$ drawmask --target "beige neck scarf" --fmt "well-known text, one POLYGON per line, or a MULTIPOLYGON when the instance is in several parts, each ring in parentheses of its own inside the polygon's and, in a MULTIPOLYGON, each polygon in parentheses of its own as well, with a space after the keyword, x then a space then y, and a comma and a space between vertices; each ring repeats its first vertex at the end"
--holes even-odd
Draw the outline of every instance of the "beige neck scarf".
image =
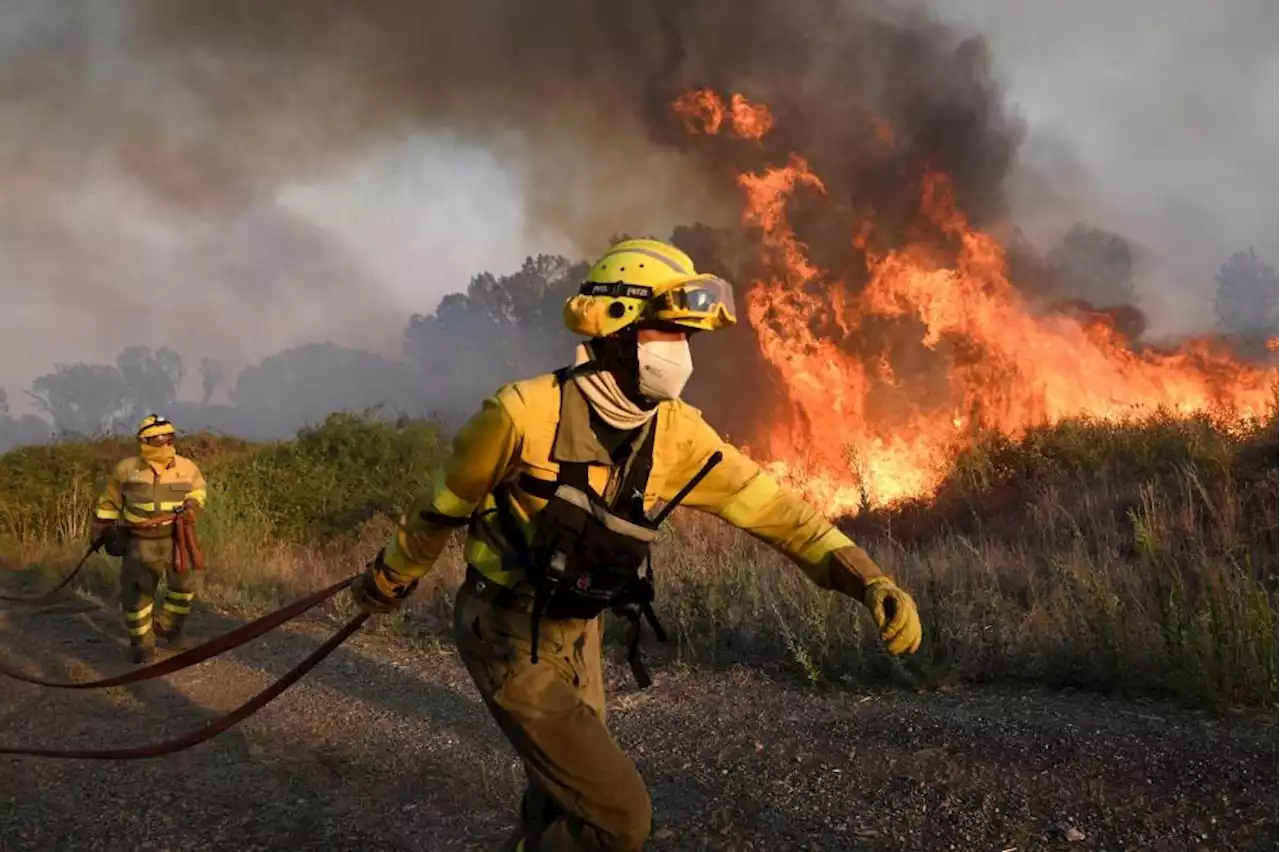
MULTIPOLYGON (((612 373, 606 370, 597 371, 576 375, 573 381, 600 417, 609 425, 619 429, 628 430, 638 428, 653 418, 657 411, 657 407, 647 410, 642 409, 623 393, 612 373)), ((580 344, 576 349, 574 366, 578 367, 592 360, 587 344, 580 344)))

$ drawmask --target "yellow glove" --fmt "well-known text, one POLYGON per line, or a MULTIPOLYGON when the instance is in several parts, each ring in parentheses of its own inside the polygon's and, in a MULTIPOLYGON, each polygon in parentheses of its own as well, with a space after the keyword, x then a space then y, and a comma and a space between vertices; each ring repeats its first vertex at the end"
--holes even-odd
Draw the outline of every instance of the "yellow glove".
POLYGON ((407 585, 401 586, 394 583, 386 576, 387 569, 383 560, 384 551, 380 551, 362 574, 353 581, 349 587, 352 602, 362 611, 371 614, 386 614, 398 609, 418 585, 419 580, 415 579, 407 585))
POLYGON ((915 603, 911 596, 885 575, 870 579, 867 583, 862 601, 870 612, 889 653, 895 656, 905 653, 914 654, 920 646, 922 638, 922 629, 915 603))

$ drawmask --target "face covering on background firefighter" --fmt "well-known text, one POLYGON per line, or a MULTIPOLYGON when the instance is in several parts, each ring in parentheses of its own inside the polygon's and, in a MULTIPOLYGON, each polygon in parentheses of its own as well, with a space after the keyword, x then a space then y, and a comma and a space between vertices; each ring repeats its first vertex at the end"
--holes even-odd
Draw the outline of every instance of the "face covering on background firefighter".
POLYGON ((638 388, 644 396, 654 401, 675 400, 679 397, 693 370, 691 352, 687 338, 683 337, 676 339, 663 339, 647 341, 638 344, 637 349, 639 370, 638 375, 638 388))
POLYGON ((176 451, 173 444, 155 445, 142 442, 140 448, 141 458, 148 463, 166 466, 174 460, 176 451))

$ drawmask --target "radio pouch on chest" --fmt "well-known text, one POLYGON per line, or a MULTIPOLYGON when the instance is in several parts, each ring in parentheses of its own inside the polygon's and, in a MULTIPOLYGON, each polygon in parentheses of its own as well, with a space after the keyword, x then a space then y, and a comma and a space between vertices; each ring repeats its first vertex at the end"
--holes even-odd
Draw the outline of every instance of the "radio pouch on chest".
POLYGON ((651 682, 639 658, 640 616, 648 620, 660 642, 666 637, 652 610, 654 590, 649 551, 658 531, 643 518, 643 490, 648 471, 646 452, 652 445, 642 448, 618 494, 633 496, 625 516, 590 489, 585 463, 563 463, 554 493, 538 516, 530 556, 530 576, 535 592, 532 612, 533 660, 536 664, 538 624, 541 619, 592 619, 607 609, 631 621, 628 657, 633 673, 643 689, 651 682))
POLYGON ((497 519, 508 541, 515 547, 514 558, 534 590, 531 631, 531 662, 537 662, 540 619, 593 619, 607 609, 631 622, 627 656, 633 674, 642 689, 652 684, 639 655, 641 615, 648 621, 660 643, 667 638, 653 611, 654 583, 650 550, 661 524, 723 457, 715 451, 695 476, 680 489, 653 520, 648 518, 643 500, 652 466, 656 427, 648 428, 622 471, 623 475, 608 500, 595 492, 589 482, 589 463, 562 462, 554 483, 521 474, 520 489, 548 500, 534 518, 532 536, 528 543, 511 513, 510 485, 499 486, 497 519))

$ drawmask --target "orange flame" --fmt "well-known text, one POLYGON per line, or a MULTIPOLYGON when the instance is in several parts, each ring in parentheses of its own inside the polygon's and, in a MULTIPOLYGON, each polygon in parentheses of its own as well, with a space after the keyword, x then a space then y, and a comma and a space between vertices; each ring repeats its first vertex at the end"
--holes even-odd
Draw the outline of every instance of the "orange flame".
MULTIPOLYGON (((1138 351, 1102 316, 1036 315, 1008 279, 1004 250, 992 236, 973 228, 955 202, 950 179, 936 172, 923 176, 919 209, 922 219, 960 246, 953 259, 943 260, 934 246, 913 243, 878 254, 866 249, 872 214, 863 214, 851 239, 866 255, 868 279, 861 291, 828 279, 810 260, 788 219, 788 203, 800 192, 825 196, 825 186, 803 157, 793 154, 785 165, 737 177, 745 196, 744 223, 759 228, 770 277, 751 283, 745 305, 761 351, 780 376, 791 406, 770 429, 764 451, 770 471, 802 491, 830 516, 853 512, 866 503, 884 505, 906 497, 927 496, 939 483, 949 462, 979 428, 993 428, 1015 436, 1034 426, 1085 415, 1119 422, 1166 410, 1181 413, 1209 412, 1235 420, 1262 416, 1276 404, 1277 368, 1241 363, 1198 339, 1169 352, 1138 351), (933 372, 906 363, 890 352, 850 354, 868 321, 896 320, 933 372), (840 329, 845 339, 819 334, 815 328, 840 329)), ((706 90, 684 96, 686 115, 717 115, 699 126, 710 135, 718 132, 725 112, 721 98, 706 90)), ((766 106, 752 106, 753 128, 773 126, 766 106)))
POLYGON ((731 99, 731 112, 733 129, 736 136, 746 139, 759 139, 771 130, 773 125, 773 116, 766 106, 749 102, 745 97, 739 94, 734 94, 731 99))
POLYGON ((767 106, 753 103, 741 94, 733 94, 727 107, 721 98, 712 90, 702 89, 687 92, 678 97, 672 105, 673 111, 680 116, 688 133, 719 134, 728 115, 730 134, 736 138, 758 140, 773 128, 773 117, 767 106))
POLYGON ((681 117, 686 131, 692 134, 701 132, 710 136, 718 133, 724 120, 725 110, 724 104, 716 93, 710 90, 703 89, 686 92, 679 96, 672 105, 673 112, 681 117))

